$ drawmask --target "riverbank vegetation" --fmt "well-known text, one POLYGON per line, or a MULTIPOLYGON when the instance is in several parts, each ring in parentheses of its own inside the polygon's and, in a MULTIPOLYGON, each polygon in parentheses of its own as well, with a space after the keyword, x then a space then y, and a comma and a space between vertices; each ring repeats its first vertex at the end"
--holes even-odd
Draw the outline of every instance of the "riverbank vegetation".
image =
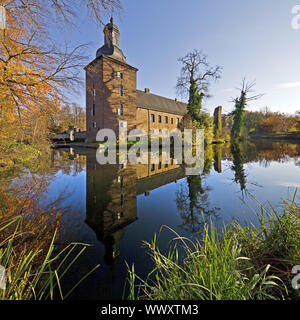
MULTIPOLYGON (((241 134, 244 139, 250 139, 248 138, 259 139, 273 139, 274 141, 283 140, 296 140, 299 138, 300 128, 300 116, 299 111, 294 114, 295 115, 278 112, 273 112, 267 107, 262 109, 259 111, 252 111, 244 110, 244 125, 241 134)), ((233 113, 228 113, 222 117, 223 130, 223 134, 226 135, 230 132, 233 125, 233 113)))
POLYGON ((225 228, 221 234, 213 224, 204 223, 202 239, 195 241, 183 238, 176 234, 174 241, 167 253, 161 253, 155 236, 151 243, 145 242, 145 245, 154 264, 153 269, 146 279, 140 279, 134 270, 134 266, 128 267, 129 299, 162 300, 235 300, 299 299, 299 291, 292 289, 292 267, 300 263, 300 206, 296 202, 296 195, 291 202, 283 201, 283 212, 278 212, 273 207, 267 208, 261 206, 261 210, 257 215, 259 222, 258 226, 250 225, 242 226, 236 222, 225 228))
MULTIPOLYGON (((35 175, 33 167, 31 173, 23 174, 15 177, 13 183, 9 180, 1 179, 0 194, 0 265, 5 271, 5 279, 2 279, 0 293, 0 300, 22 300, 63 299, 67 298, 73 290, 66 292, 61 286, 61 281, 74 263, 85 250, 88 245, 76 243, 62 243, 57 242, 61 235, 64 223, 62 216, 64 212, 58 208, 63 196, 50 203, 45 203, 44 199, 51 175, 45 164, 35 175)), ((65 166, 58 166, 63 171, 65 166)), ((89 272, 84 276, 88 276, 89 272)))
POLYGON ((0 299, 34 299, 53 298, 55 287, 61 298, 67 296, 59 286, 62 275, 72 264, 59 263, 77 250, 78 244, 67 246, 58 252, 54 242, 61 226, 61 213, 55 205, 45 208, 40 205, 41 195, 49 183, 49 169, 47 165, 51 156, 51 137, 54 132, 67 129, 68 125, 83 126, 85 113, 76 105, 70 106, 68 97, 75 92, 81 82, 79 74, 87 61, 82 45, 72 48, 67 43, 65 48, 61 47, 53 37, 53 31, 61 27, 72 27, 78 16, 78 12, 87 11, 98 25, 102 25, 102 14, 120 7, 120 0, 94 0, 82 1, 74 5, 74 1, 68 0, 35 0, 5 0, 0 2, 6 11, 6 28, 1 30, 0 41, 0 179, 0 265, 5 267, 7 279, 5 290, 0 290, 0 299), (41 177, 46 178, 41 182, 41 177))
POLYGON ((1 220, 0 227, 1 236, 0 245, 0 265, 6 273, 1 273, 1 279, 0 300, 40 300, 67 299, 80 283, 92 272, 99 266, 97 266, 87 274, 69 291, 65 292, 61 285, 61 281, 73 264, 86 249, 87 245, 76 243, 72 243, 65 246, 62 250, 57 250, 54 244, 56 237, 56 230, 54 233, 50 242, 43 238, 45 236, 46 228, 39 232, 33 231, 33 228, 27 228, 23 226, 28 224, 22 216, 18 216, 12 219, 7 219, 1 220))

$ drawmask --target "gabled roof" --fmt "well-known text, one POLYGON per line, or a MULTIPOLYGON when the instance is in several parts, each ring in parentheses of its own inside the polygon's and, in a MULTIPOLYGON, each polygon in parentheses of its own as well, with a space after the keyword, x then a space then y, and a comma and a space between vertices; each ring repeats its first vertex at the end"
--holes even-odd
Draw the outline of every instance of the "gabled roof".
POLYGON ((179 101, 174 100, 160 96, 150 93, 145 93, 144 91, 138 90, 137 91, 137 107, 147 109, 169 113, 177 115, 182 115, 186 114, 187 110, 187 104, 184 103, 179 101))

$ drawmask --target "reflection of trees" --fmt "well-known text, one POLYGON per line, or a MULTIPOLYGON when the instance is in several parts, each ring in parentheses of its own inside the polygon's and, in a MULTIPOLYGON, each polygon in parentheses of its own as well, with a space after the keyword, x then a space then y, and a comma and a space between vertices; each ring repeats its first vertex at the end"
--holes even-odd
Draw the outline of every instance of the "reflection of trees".
POLYGON ((50 153, 40 155, 40 161, 26 163, 23 168, 16 168, 13 172, 3 171, 0 175, 0 221, 4 219, 9 219, 18 216, 23 216, 24 229, 33 233, 40 233, 44 243, 51 241, 55 230, 57 229, 57 235, 62 236, 63 229, 62 224, 64 223, 61 218, 63 214, 66 219, 65 213, 69 213, 67 206, 61 207, 62 203, 69 195, 65 190, 60 193, 57 192, 55 199, 47 200, 48 189, 57 172, 61 171, 66 174, 71 173, 75 175, 85 169, 85 164, 86 158, 75 156, 74 160, 71 160, 69 152, 53 150, 50 153))
MULTIPOLYGON (((265 167, 269 166, 271 162, 275 161, 281 163, 285 163, 290 162, 291 158, 298 159, 300 154, 300 144, 294 143, 283 142, 255 141, 255 143, 248 143, 242 145, 244 150, 243 157, 243 163, 258 162, 261 166, 265 167)), ((226 148, 224 148, 223 159, 228 159, 226 160, 232 161, 232 154, 230 154, 226 148)))
POLYGON ((63 151, 53 150, 51 156, 51 163, 52 173, 56 172, 60 170, 61 170, 63 174, 68 175, 74 175, 74 176, 78 174, 84 170, 86 166, 86 156, 75 153, 72 148, 71 148, 66 151, 63 151))
POLYGON ((231 168, 234 171, 235 175, 234 179, 235 183, 239 184, 241 189, 242 193, 246 190, 246 176, 244 167, 243 162, 244 164, 244 158, 240 143, 236 141, 231 143, 231 151, 233 158, 233 164, 231 168))
POLYGON ((181 227, 189 232, 195 233, 196 232, 200 232, 203 225, 208 219, 213 218, 217 218, 217 212, 220 208, 212 207, 209 201, 209 195, 210 187, 206 186, 203 186, 203 178, 205 174, 209 174, 212 166, 213 160, 213 150, 211 146, 205 150, 205 155, 203 175, 191 176, 187 177, 186 185, 181 187, 181 188, 176 194, 176 201, 177 207, 181 215, 183 222, 181 227))
POLYGON ((222 153, 223 145, 219 144, 217 144, 214 148, 214 170, 219 173, 222 173, 222 153))
MULTIPOLYGON (((63 199, 62 196, 52 202, 45 205, 44 201, 45 193, 52 177, 48 175, 42 175, 41 173, 35 174, 33 168, 32 173, 28 170, 26 174, 21 171, 17 173, 14 177, 8 177, 11 179, 0 180, 0 223, 3 227, 17 217, 22 218, 22 222, 19 226, 18 235, 14 237, 14 255, 18 256, 22 254, 29 248, 34 252, 38 252, 37 261, 44 258, 54 234, 56 230, 56 236, 60 235, 63 222, 61 218, 63 213, 58 208, 63 199)), ((5 243, 6 240, 12 237, 16 229, 16 223, 13 223, 0 232, 0 243, 5 243)), ((45 171, 45 164, 42 171, 45 171)))

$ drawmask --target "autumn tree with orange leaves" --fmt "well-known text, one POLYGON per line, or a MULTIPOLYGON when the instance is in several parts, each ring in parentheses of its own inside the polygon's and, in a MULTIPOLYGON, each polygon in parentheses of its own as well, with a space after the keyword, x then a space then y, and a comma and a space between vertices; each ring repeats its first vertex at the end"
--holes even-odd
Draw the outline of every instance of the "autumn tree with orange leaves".
POLYGON ((103 12, 111 12, 120 7, 119 0, 88 0, 77 2, 70 0, 4 0, 0 3, 6 10, 7 28, 0 30, 0 152, 0 165, 4 166, 9 159, 25 146, 40 150, 41 145, 46 145, 53 122, 65 101, 65 93, 74 90, 80 83, 80 72, 86 60, 83 54, 84 45, 69 50, 60 48, 50 36, 50 29, 58 23, 62 26, 75 24, 77 14, 84 9, 101 25, 103 12), (6 160, 5 155, 9 156, 6 160))

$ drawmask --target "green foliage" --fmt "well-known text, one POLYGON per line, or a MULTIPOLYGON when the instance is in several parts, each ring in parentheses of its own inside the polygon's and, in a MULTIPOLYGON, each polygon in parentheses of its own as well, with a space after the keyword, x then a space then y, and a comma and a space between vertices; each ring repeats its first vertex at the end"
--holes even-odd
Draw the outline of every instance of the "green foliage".
POLYGON ((233 139, 237 140, 241 139, 242 134, 242 130, 244 126, 244 113, 246 105, 246 92, 242 90, 240 97, 235 99, 235 109, 232 114, 233 114, 233 122, 231 134, 232 134, 233 139))
POLYGON ((194 79, 191 79, 191 81, 189 93, 189 99, 187 108, 188 112, 192 117, 192 119, 196 119, 197 120, 199 119, 202 108, 204 94, 203 92, 199 93, 196 82, 194 79))
POLYGON ((64 294, 61 285, 61 280, 72 265, 85 250, 87 245, 73 243, 67 246, 58 253, 54 254, 55 247, 54 242, 56 236, 56 232, 45 254, 43 254, 41 246, 36 245, 39 235, 34 235, 29 244, 24 246, 22 250, 17 250, 18 254, 16 252, 17 246, 20 246, 20 238, 28 236, 29 232, 21 232, 20 228, 23 218, 19 216, 7 221, 2 221, 0 225, 0 233, 13 226, 15 226, 9 237, 0 244, 0 265, 5 268, 6 278, 5 288, 0 291, 0 300, 36 300, 53 299, 57 291, 61 299, 66 299, 81 282, 92 272, 99 266, 97 266, 87 274, 68 292, 64 294), (74 254, 78 246, 82 247, 78 253, 74 254))
POLYGON ((35 171, 39 168, 45 165, 45 159, 49 156, 50 152, 50 142, 47 140, 43 140, 38 143, 31 144, 23 143, 14 139, 0 139, 0 178, 8 179, 10 177, 14 177, 19 172, 25 168, 35 171))
MULTIPOLYGON (((139 295, 134 299, 165 300, 254 300, 275 299, 287 291, 279 278, 269 274, 270 265, 266 265, 261 272, 257 272, 252 261, 247 257, 243 255, 242 248, 234 233, 230 232, 226 232, 222 239, 218 234, 216 228, 212 225, 206 224, 202 239, 199 241, 193 242, 176 234, 177 242, 172 246, 167 254, 161 253, 156 242, 156 236, 152 243, 145 243, 155 264, 153 271, 148 276, 146 281, 141 280, 141 284, 138 287, 139 295), (178 246, 177 246, 178 241, 183 245, 184 253, 184 261, 180 262, 178 246)), ((133 279, 137 278, 133 270, 128 270, 130 277, 129 282, 130 286, 131 298, 132 300, 135 286, 133 279)))
POLYGON ((233 164, 231 168, 234 172, 235 174, 234 181, 240 185, 240 188, 242 192, 246 189, 246 176, 244 166, 244 158, 241 145, 238 141, 232 141, 231 144, 231 151, 233 158, 233 164))
POLYGON ((260 204, 261 209, 257 216, 260 222, 259 226, 247 225, 243 227, 236 222, 224 229, 221 237, 214 226, 205 224, 204 232, 201 241, 191 241, 176 234, 176 241, 167 254, 161 253, 156 242, 156 235, 152 243, 146 243, 155 265, 153 269, 145 280, 138 278, 133 269, 128 271, 130 276, 129 281, 131 299, 171 300, 255 300, 297 298, 295 290, 291 288, 290 272, 292 267, 300 263, 300 224, 299 219, 300 207, 295 201, 296 193, 291 203, 283 200, 284 209, 282 213, 275 210, 271 205, 269 210, 260 204), (178 242, 182 245, 184 252, 183 256, 179 255, 178 242), (136 290, 135 279, 140 279, 136 296, 136 290))
POLYGON ((204 129, 204 138, 205 144, 206 146, 212 143, 214 136, 214 123, 213 119, 209 114, 209 113, 202 111, 199 115, 197 119, 198 120, 194 120, 193 123, 194 128, 200 129, 204 129))
POLYGON ((259 131, 260 126, 261 122, 264 118, 264 114, 261 112, 245 112, 245 116, 244 120, 246 133, 248 134, 250 133, 259 131))

